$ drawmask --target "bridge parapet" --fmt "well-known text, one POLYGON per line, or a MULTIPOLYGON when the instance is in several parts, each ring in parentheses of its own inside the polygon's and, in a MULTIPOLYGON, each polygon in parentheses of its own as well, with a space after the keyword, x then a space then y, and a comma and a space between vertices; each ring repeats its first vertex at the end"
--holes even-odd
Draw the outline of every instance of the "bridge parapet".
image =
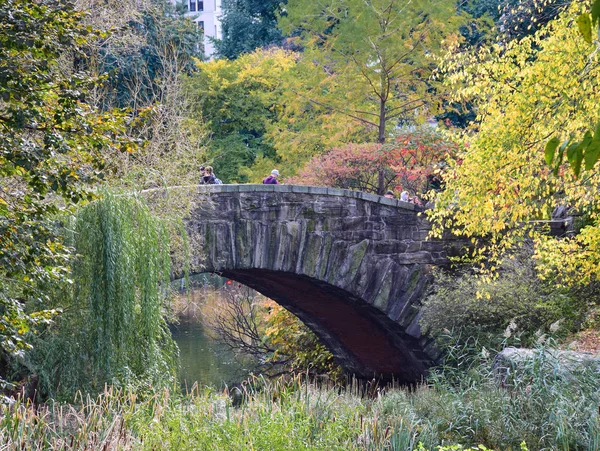
POLYGON ((276 185, 266 184, 224 184, 220 185, 198 185, 197 189, 201 193, 215 193, 238 192, 242 193, 261 192, 294 193, 300 193, 318 195, 336 196, 359 199, 396 207, 412 211, 416 210, 415 205, 411 203, 393 199, 386 198, 378 195, 364 192, 338 188, 297 185, 286 185, 280 184, 276 185))

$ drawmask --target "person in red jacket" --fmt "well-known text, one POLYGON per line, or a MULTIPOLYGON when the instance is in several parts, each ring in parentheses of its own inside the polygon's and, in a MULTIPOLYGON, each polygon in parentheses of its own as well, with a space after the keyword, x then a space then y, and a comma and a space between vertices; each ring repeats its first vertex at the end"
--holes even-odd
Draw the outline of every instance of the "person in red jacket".
POLYGON ((279 171, 277 169, 273 169, 275 170, 272 170, 270 175, 264 179, 262 183, 265 184, 277 184, 279 183, 277 179, 279 175, 279 171))

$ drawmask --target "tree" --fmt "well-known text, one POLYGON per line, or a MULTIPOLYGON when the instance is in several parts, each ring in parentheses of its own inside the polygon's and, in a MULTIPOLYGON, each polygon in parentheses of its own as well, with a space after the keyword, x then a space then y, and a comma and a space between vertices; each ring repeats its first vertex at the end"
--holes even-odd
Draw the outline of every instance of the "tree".
POLYGON ((84 58, 83 48, 95 33, 82 24, 83 14, 74 10, 72 3, 63 1, 4 0, 0 5, 0 124, 2 131, 0 138, 0 347, 2 358, 17 356, 30 347, 26 339, 31 327, 49 319, 54 312, 41 310, 48 299, 44 286, 67 276, 70 253, 61 238, 55 218, 74 204, 91 197, 87 190, 90 184, 99 179, 103 164, 102 151, 109 149, 133 151, 135 147, 124 135, 126 116, 117 111, 100 112, 86 101, 87 93, 99 84, 99 80, 81 71, 73 71, 63 63, 71 57, 84 58))
POLYGON ((194 116, 206 125, 211 139, 208 146, 207 159, 213 166, 218 177, 226 182, 243 182, 248 180, 241 169, 250 167, 258 156, 275 157, 272 141, 266 136, 268 124, 277 120, 282 77, 295 63, 295 55, 284 50, 274 49, 267 51, 258 51, 241 57, 234 61, 216 60, 199 64, 197 73, 190 76, 187 83, 187 91, 194 106, 194 116))
POLYGON ((396 188, 396 174, 391 168, 391 162, 388 154, 382 149, 382 145, 377 143, 367 143, 365 144, 348 144, 331 150, 310 160, 297 176, 287 179, 286 183, 313 186, 328 186, 346 189, 352 189, 367 192, 377 193, 379 185, 379 173, 384 172, 384 190, 396 188))
POLYGON ((498 37, 503 41, 522 38, 533 34, 552 20, 571 3, 571 0, 471 0, 462 4, 461 8, 476 18, 488 16, 495 22, 498 28, 498 37))
MULTIPOLYGON (((335 0, 327 3, 290 0, 286 9, 287 15, 281 19, 282 29, 288 34, 299 33, 304 50, 303 62, 313 79, 295 95, 309 100, 317 107, 346 115, 375 133, 371 140, 384 144, 390 131, 401 122, 412 124, 433 116, 439 99, 432 85, 431 74, 436 65, 432 56, 442 51, 444 39, 452 35, 457 36, 458 28, 462 21, 456 10, 456 2, 450 1, 350 0, 335 0)), ((383 195, 384 176, 380 173, 378 192, 383 195)))
POLYGON ((459 270, 436 270, 432 289, 423 301, 421 325, 430 334, 439 338, 451 330, 454 334, 470 339, 476 338, 489 349, 496 349, 500 342, 507 337, 502 335, 507 329, 519 338, 521 346, 530 346, 538 339, 540 330, 545 331, 560 324, 561 333, 576 330, 582 323, 592 304, 591 300, 598 295, 597 288, 591 287, 582 289, 558 288, 552 282, 540 280, 536 268, 532 246, 528 244, 520 247, 511 258, 503 261, 499 269, 497 278, 484 280, 478 277, 478 272, 463 268, 459 270))
POLYGON ((456 86, 460 98, 477 102, 479 123, 463 136, 464 149, 451 163, 445 177, 447 191, 440 193, 431 217, 438 228, 450 228, 456 233, 474 238, 485 236, 487 245, 480 249, 480 255, 492 250, 496 257, 531 235, 536 241, 536 258, 543 276, 560 282, 586 284, 600 275, 600 197, 598 193, 600 173, 596 165, 580 179, 559 167, 560 178, 553 177, 543 158, 545 142, 560 129, 560 141, 566 141, 571 134, 581 136, 600 120, 598 84, 600 80, 600 69, 595 56, 590 57, 592 46, 580 38, 576 24, 570 18, 582 12, 583 5, 574 4, 564 14, 534 35, 502 46, 493 46, 480 52, 477 59, 467 59, 452 67, 456 72, 449 78, 458 82, 456 86), (535 221, 549 219, 556 204, 568 205, 583 214, 583 226, 576 237, 558 240, 538 232, 535 221))
POLYGON ((277 27, 277 17, 282 11, 286 2, 281 0, 223 0, 221 21, 222 27, 222 38, 215 42, 218 56, 234 59, 245 53, 250 53, 259 48, 273 44, 278 45, 282 40, 282 33, 277 27))
MULTIPOLYGON (((128 22, 118 31, 113 30, 109 38, 99 40, 90 47, 91 59, 95 64, 94 71, 99 74, 106 73, 110 74, 102 92, 101 102, 109 108, 118 107, 139 108, 162 101, 162 97, 158 95, 163 78, 173 71, 173 63, 176 63, 176 71, 182 74, 191 74, 195 69, 195 60, 204 58, 202 43, 203 35, 194 22, 184 16, 183 11, 177 11, 171 3, 163 0, 151 0, 140 9, 134 4, 135 11, 128 22)), ((106 11, 118 14, 113 4, 103 6, 106 11)), ((93 24, 102 28, 102 24, 93 24)))
POLYGON ((411 131, 406 131, 395 137, 391 142, 384 145, 374 143, 364 144, 350 144, 332 149, 324 154, 313 158, 297 176, 286 180, 289 183, 305 185, 322 185, 377 193, 379 188, 379 174, 384 173, 384 189, 404 190, 420 195, 428 190, 428 177, 433 175, 442 162, 456 154, 456 146, 430 127, 425 126, 411 131))
MULTIPOLYGON (((545 150, 545 158, 548 165, 553 166, 555 175, 557 175, 566 154, 567 160, 571 167, 576 178, 580 175, 583 166, 584 170, 591 170, 600 158, 600 124, 599 122, 594 133, 590 131, 586 131, 583 140, 577 141, 573 134, 565 141, 561 144, 560 139, 556 137, 552 138, 546 145, 545 150)), ((595 0, 589 13, 586 11, 580 14, 577 19, 577 23, 579 31, 583 38, 587 43, 592 44, 593 29, 597 28, 598 37, 600 37, 600 0, 595 0)), ((595 53, 600 49, 600 44, 597 40, 595 53)))
POLYGON ((238 288, 225 284, 225 304, 208 317, 207 324, 221 342, 233 351, 251 357, 256 363, 260 371, 272 376, 288 373, 308 371, 312 374, 327 374, 335 378, 341 376, 342 369, 335 363, 333 356, 320 342, 313 332, 295 316, 271 300, 259 296, 247 287, 238 288))
POLYGON ((171 264, 169 238, 164 222, 151 214, 143 199, 133 196, 115 195, 104 191, 102 198, 89 203, 78 210, 72 222, 75 257, 72 265, 73 283, 56 283, 54 289, 53 306, 64 310, 56 322, 45 331, 44 339, 34 349, 31 361, 33 368, 40 377, 40 388, 52 397, 72 400, 76 392, 93 393, 101 392, 107 384, 141 390, 171 386, 175 382, 178 350, 165 321, 166 304, 168 300, 171 264))
POLYGON ((86 58, 77 63, 96 76, 104 76, 105 82, 91 93, 89 101, 106 110, 118 107, 128 107, 133 118, 125 132, 132 139, 144 144, 134 153, 105 153, 105 177, 111 185, 139 189, 180 184, 194 184, 198 177, 198 168, 203 160, 205 135, 203 124, 189 121, 190 104, 182 87, 183 76, 195 71, 195 60, 202 57, 202 34, 193 21, 186 17, 168 2, 156 0, 141 3, 134 0, 125 0, 118 2, 99 2, 91 0, 77 0, 77 8, 88 13, 84 16, 86 24, 108 33, 87 42, 84 50, 86 58))
POLYGON ((497 23, 500 29, 503 40, 519 39, 533 34, 545 26, 554 19, 571 4, 572 0, 505 0, 500 3, 497 23))
POLYGON ((425 193, 431 188, 430 184, 431 178, 445 166, 446 160, 453 158, 458 150, 457 145, 440 132, 426 126, 410 131, 406 131, 395 137, 393 142, 387 144, 391 169, 396 173, 397 183, 401 188, 415 194, 425 193))

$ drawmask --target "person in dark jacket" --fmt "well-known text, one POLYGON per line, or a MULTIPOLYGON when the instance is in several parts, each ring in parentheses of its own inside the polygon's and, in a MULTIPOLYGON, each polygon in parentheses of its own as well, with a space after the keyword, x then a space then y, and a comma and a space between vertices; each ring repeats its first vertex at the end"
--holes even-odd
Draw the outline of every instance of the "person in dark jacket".
POLYGON ((262 183, 265 184, 279 184, 278 180, 277 179, 279 175, 279 171, 277 169, 273 169, 275 170, 272 170, 270 175, 264 179, 262 183))
POLYGON ((204 176, 203 174, 200 180, 200 184, 216 184, 216 179, 213 173, 213 168, 210 166, 206 166, 204 169, 204 176))

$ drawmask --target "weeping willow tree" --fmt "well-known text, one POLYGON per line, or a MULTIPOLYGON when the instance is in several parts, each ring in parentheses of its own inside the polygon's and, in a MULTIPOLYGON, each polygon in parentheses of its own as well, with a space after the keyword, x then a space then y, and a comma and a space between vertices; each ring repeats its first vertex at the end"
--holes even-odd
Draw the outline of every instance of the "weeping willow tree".
POLYGON ((94 392, 109 384, 141 389, 167 385, 174 383, 177 358, 177 348, 172 339, 165 320, 165 303, 168 293, 170 266, 168 235, 161 220, 151 215, 145 203, 140 198, 108 194, 80 209, 73 223, 73 242, 76 254, 73 266, 73 282, 71 290, 63 292, 63 313, 50 337, 46 339, 40 356, 47 390, 52 396, 69 396, 76 391, 94 392))

